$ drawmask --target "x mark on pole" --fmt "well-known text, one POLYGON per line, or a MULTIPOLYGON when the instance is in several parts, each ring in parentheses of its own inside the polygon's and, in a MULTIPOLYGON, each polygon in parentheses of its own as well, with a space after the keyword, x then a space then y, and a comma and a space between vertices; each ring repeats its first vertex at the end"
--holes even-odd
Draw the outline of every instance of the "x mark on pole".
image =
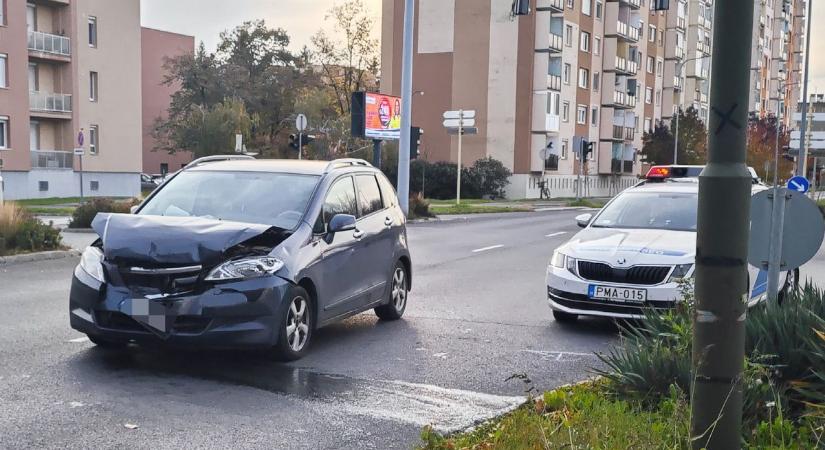
POLYGON ((727 113, 724 113, 720 110, 714 106, 712 110, 722 119, 714 133, 718 135, 727 124, 729 123, 737 129, 741 129, 743 126, 731 118, 738 105, 736 102, 731 107, 727 113))

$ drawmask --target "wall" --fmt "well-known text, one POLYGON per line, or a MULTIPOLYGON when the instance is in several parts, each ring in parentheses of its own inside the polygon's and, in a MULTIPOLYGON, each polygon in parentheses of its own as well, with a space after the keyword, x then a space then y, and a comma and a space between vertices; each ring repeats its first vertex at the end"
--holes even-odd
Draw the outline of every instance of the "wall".
MULTIPOLYGON (((10 148, 6 150, 0 150, 0 157, 3 161, 4 166, 3 170, 28 170, 30 166, 29 145, 29 123, 28 60, 26 18, 26 1, 6 1, 7 12, 5 25, 0 25, 0 53, 8 54, 8 88, 0 88, 0 116, 7 116, 10 120, 10 148)), ((9 181, 4 184, 9 188, 9 181)))
POLYGON ((142 108, 142 134, 143 138, 142 153, 142 171, 151 174, 157 174, 161 172, 161 163, 167 163, 170 173, 175 171, 192 160, 191 152, 180 152, 170 155, 165 151, 153 151, 157 144, 151 133, 156 119, 165 116, 173 94, 179 89, 178 85, 169 86, 162 84, 167 72, 164 68, 166 58, 171 58, 184 54, 194 52, 194 37, 146 28, 141 29, 141 62, 143 99, 142 108))
MULTIPOLYGON (((5 188, 4 193, 7 200, 60 197, 72 197, 79 196, 80 186, 80 173, 69 170, 48 170, 42 169, 28 172, 8 171, 2 171, 5 188), (39 181, 49 181, 49 190, 44 192, 39 191, 39 181)), ((88 197, 102 196, 111 197, 137 197, 140 193, 140 176, 136 173, 84 172, 83 176, 84 188, 84 195, 88 197), (95 192, 90 190, 90 181, 99 181, 99 190, 95 192)))

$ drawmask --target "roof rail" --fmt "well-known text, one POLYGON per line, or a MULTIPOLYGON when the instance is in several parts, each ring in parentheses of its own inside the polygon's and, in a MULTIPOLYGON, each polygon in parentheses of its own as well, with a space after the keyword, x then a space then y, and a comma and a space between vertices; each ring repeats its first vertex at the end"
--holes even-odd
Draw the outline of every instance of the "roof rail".
POLYGON ((350 158, 344 158, 340 159, 337 159, 329 162, 323 172, 327 173, 334 169, 346 166, 357 166, 372 167, 372 165, 366 161, 362 159, 350 158))
POLYGON ((254 160, 253 156, 243 155, 213 155, 199 158, 191 162, 184 167, 183 170, 189 169, 206 163, 223 161, 236 160, 254 160))

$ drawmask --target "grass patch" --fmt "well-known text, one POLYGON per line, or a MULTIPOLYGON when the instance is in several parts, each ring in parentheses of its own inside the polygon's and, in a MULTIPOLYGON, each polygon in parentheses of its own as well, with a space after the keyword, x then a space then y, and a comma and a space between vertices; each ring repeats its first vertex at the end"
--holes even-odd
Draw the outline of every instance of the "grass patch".
POLYGON ((453 200, 453 204, 431 204, 429 210, 432 214, 441 215, 471 214, 486 213, 519 212, 527 212, 532 211, 532 208, 521 206, 492 206, 481 203, 466 203, 462 200, 462 204, 456 205, 453 200))
MULTIPOLYGON (((440 200, 434 199, 427 199, 427 203, 428 201, 431 206, 450 206, 455 205, 455 199, 440 200)), ((473 205, 477 205, 494 202, 493 200, 483 199, 461 199, 461 204, 473 205)), ((507 202, 507 200, 496 200, 495 203, 500 203, 507 202)))
POLYGON ((582 199, 569 201, 566 206, 573 207, 583 207, 601 209, 607 202, 607 200, 601 199, 586 199, 582 199))
POLYGON ((29 213, 35 215, 41 215, 64 216, 70 216, 75 212, 76 207, 50 207, 34 206, 24 207, 24 209, 29 213))

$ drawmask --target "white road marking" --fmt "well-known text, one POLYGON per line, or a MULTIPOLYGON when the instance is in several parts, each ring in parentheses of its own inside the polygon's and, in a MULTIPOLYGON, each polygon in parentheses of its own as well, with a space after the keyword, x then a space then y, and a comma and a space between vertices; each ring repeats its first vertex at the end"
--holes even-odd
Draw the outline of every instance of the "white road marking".
POLYGON ((560 236, 568 233, 566 232, 555 232, 557 233, 552 233, 545 236, 549 238, 553 237, 560 236))
POLYGON ((68 342, 73 343, 82 343, 90 341, 88 340, 90 339, 86 336, 82 336, 84 337, 81 337, 69 340, 68 342))
POLYGON ((592 353, 584 353, 560 351, 552 351, 530 350, 523 350, 523 352, 534 354, 538 356, 543 360, 551 360, 561 362, 571 362, 579 359, 570 359, 564 357, 591 357, 595 359, 596 355, 592 353))
POLYGON ((504 247, 503 245, 494 245, 492 246, 486 247, 473 250, 472 251, 473 253, 477 253, 491 250, 504 247))

